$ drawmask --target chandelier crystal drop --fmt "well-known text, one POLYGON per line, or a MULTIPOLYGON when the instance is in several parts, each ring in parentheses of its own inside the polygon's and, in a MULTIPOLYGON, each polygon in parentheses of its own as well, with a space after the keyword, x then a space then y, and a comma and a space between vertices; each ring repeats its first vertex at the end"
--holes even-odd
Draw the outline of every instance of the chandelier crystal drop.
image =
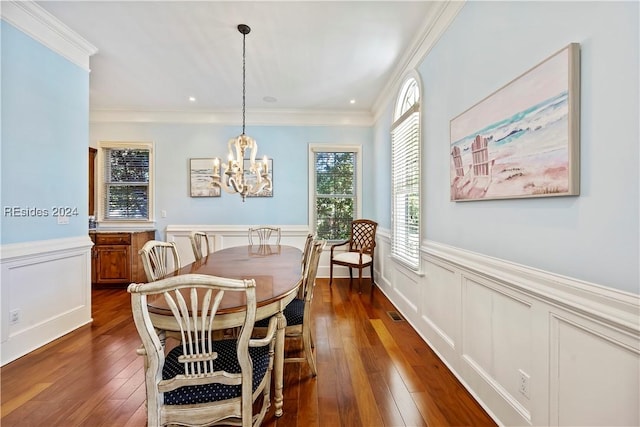
POLYGON ((272 182, 269 176, 268 161, 265 155, 262 161, 256 161, 258 146, 256 141, 245 133, 246 93, 246 48, 245 43, 246 35, 251 31, 250 27, 241 23, 237 28, 243 36, 242 67, 243 71, 242 84, 242 134, 228 141, 228 158, 226 163, 222 163, 218 157, 214 159, 213 184, 219 186, 226 192, 232 194, 236 193, 241 195, 243 203, 248 195, 255 195, 264 190, 272 191, 272 182), (248 161, 247 170, 244 166, 248 161), (245 160, 246 154, 250 156, 245 160))

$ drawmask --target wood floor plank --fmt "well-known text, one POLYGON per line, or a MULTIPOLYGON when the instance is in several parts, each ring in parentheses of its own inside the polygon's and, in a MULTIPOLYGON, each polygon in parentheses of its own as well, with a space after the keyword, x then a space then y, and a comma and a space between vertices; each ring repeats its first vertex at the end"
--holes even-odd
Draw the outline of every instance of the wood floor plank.
POLYGON ((0 407, 1 412, 3 417, 10 414, 17 408, 18 408, 27 402, 52 385, 52 383, 36 383, 24 392, 6 401, 3 401, 0 407))

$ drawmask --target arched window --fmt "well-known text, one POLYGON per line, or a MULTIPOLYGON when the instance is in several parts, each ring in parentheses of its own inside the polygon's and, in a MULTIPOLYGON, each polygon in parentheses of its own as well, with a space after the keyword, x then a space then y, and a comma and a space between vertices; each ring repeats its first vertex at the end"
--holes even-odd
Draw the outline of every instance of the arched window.
POLYGON ((392 256, 412 269, 419 270, 420 224, 420 209, 421 205, 420 194, 421 171, 420 152, 420 85, 417 77, 412 76, 407 78, 401 87, 394 111, 394 121, 391 128, 392 156, 392 256))

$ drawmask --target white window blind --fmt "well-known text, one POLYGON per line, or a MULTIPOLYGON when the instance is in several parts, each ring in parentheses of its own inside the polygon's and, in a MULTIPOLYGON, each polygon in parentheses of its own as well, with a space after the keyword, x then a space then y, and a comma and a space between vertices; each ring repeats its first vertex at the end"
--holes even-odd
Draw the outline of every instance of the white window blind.
POLYGON ((150 194, 150 149, 142 148, 106 147, 104 153, 103 220, 149 220, 150 194))
POLYGON ((419 105, 416 101, 412 106, 405 111, 393 124, 391 133, 392 147, 392 255, 408 266, 414 269, 419 269, 420 221, 420 115, 419 105))

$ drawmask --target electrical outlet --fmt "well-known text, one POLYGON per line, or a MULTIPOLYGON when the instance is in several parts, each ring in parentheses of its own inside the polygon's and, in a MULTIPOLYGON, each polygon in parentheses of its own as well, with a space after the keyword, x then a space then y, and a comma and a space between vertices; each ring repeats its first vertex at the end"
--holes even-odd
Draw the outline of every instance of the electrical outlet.
POLYGON ((529 398, 529 384, 530 376, 526 373, 523 370, 519 369, 519 390, 525 397, 529 398))
POLYGON ((64 225, 69 224, 69 218, 70 217, 66 216, 59 215, 57 218, 57 223, 60 225, 64 225))
POLYGON ((9 320, 10 325, 15 325, 19 323, 20 321, 20 310, 18 309, 14 309, 9 312, 9 320))

